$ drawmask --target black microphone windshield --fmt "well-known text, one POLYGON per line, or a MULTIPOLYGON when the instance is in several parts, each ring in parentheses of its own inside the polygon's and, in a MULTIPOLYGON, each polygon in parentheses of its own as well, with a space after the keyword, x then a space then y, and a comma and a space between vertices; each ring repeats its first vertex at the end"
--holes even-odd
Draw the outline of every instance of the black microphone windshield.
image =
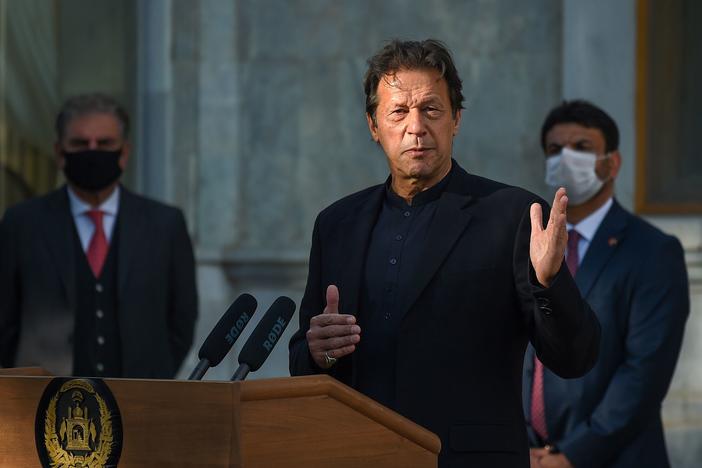
POLYGON ((243 347, 238 359, 240 364, 247 364, 251 371, 255 371, 259 369, 269 355, 285 329, 289 323, 295 311, 296 305, 289 297, 282 296, 277 298, 260 321, 243 347))
POLYGON ((200 349, 198 355, 199 359, 207 359, 211 367, 217 366, 227 354, 241 333, 252 317, 257 306, 257 302, 255 298, 248 294, 241 294, 230 306, 207 337, 200 349))

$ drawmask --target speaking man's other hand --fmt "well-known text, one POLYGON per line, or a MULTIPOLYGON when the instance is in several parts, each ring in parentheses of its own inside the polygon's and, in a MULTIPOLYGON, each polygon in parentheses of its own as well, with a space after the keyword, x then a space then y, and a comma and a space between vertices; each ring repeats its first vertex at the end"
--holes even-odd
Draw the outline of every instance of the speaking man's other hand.
POLYGON ((538 203, 533 203, 530 208, 531 223, 530 258, 536 274, 538 282, 545 287, 550 286, 551 282, 561 267, 564 257, 567 242, 566 219, 566 209, 568 200, 565 189, 560 187, 555 195, 547 226, 543 228, 542 206, 538 203))
POLYGON ((310 328, 307 332, 306 337, 310 353, 315 363, 324 370, 333 366, 338 359, 355 351, 356 345, 360 340, 361 329, 356 323, 356 317, 352 315, 339 313, 339 289, 334 285, 329 285, 326 292, 326 306, 322 314, 311 317, 310 328))

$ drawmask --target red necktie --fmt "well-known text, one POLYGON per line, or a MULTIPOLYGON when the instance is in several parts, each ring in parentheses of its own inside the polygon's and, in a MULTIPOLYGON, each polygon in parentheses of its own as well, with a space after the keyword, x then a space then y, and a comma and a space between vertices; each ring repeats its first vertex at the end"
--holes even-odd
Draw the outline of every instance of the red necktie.
POLYGON ((93 235, 88 246, 88 249, 86 254, 88 262, 96 278, 99 277, 107 256, 109 246, 107 240, 104 230, 103 223, 103 212, 99 210, 89 210, 87 214, 93 222, 95 227, 93 235))
POLYGON ((531 415, 531 423, 532 427, 539 437, 545 442, 548 438, 548 434, 545 416, 543 384, 543 365, 539 359, 534 354, 534 368, 532 392, 531 405, 530 411, 531 415))
MULTIPOLYGON (((543 379, 544 371, 544 367, 540 360, 534 355, 534 368, 531 405, 530 411, 532 427, 539 437, 544 441, 548 440, 548 432, 546 423, 544 397, 544 383, 543 379)), ((575 276, 578 268, 579 260, 578 246, 581 235, 573 229, 568 232, 566 263, 572 276, 575 276)))

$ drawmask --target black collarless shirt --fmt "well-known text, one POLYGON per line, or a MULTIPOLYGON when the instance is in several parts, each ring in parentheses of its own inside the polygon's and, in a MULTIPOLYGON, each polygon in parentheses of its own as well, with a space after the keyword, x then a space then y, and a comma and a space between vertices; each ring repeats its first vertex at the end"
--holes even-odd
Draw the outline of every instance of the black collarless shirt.
POLYGON ((426 247, 427 237, 440 197, 448 184, 452 171, 436 185, 416 195, 410 205, 393 191, 388 179, 382 208, 372 233, 366 258, 359 321, 362 332, 361 339, 356 352, 356 389, 387 407, 395 408, 396 337, 405 311, 400 309, 401 299, 408 294, 410 280, 422 266, 422 255, 426 247))

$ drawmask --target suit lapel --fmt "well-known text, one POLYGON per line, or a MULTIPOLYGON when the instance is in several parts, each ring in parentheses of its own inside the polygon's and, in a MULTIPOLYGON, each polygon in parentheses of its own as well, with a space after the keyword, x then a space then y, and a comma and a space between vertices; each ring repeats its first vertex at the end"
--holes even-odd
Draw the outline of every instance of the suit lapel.
POLYGON ((120 195, 120 202, 118 216, 117 220, 119 232, 118 239, 118 256, 117 260, 118 276, 118 298, 123 297, 126 282, 135 257, 134 253, 144 238, 145 232, 145 218, 143 210, 139 209, 138 201, 132 194, 121 186, 120 195))
POLYGON ((442 194, 438 201, 436 212, 428 233, 422 256, 423 262, 409 282, 408 293, 404 298, 400 307, 400 313, 403 317, 416 301, 427 285, 431 280, 469 223, 471 216, 469 210, 465 209, 472 197, 452 189, 462 186, 462 179, 465 174, 462 170, 456 170, 453 175, 448 187, 442 194))
MULTIPOLYGON (((339 247, 345 249, 346 261, 340 261, 337 267, 342 269, 339 277, 340 313, 358 315, 360 304, 360 295, 366 257, 371 235, 381 209, 385 190, 385 185, 378 185, 369 195, 367 199, 363 201, 359 210, 355 211, 341 221, 336 234, 340 240, 339 247)), ((352 386, 356 386, 356 374, 358 354, 353 352, 351 362, 351 377, 352 386)))
POLYGON ((372 232, 380 212, 384 196, 385 186, 380 184, 376 189, 371 192, 368 198, 363 204, 361 209, 344 219, 340 224, 339 235, 343 237, 339 245, 347 250, 348 258, 341 275, 340 282, 341 286, 340 291, 341 308, 340 312, 357 315, 360 302, 361 281, 364 275, 364 267, 368 248, 372 232))
POLYGON ((74 309, 75 301, 75 241, 74 236, 76 231, 65 186, 48 195, 46 201, 45 222, 40 222, 49 251, 64 288, 67 301, 70 309, 74 309))
POLYGON ((575 278, 577 284, 583 297, 587 297, 602 270, 616 250, 623 238, 625 234, 627 223, 627 213, 615 200, 600 226, 597 230, 576 273, 575 278))

